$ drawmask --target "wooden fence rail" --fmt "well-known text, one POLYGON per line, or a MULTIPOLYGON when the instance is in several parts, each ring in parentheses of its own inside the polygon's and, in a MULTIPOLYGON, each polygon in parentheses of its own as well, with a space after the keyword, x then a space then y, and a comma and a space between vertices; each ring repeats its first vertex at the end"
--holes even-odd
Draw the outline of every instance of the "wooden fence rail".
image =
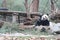
POLYGON ((39 16, 43 14, 39 12, 30 12, 30 13, 19 11, 0 11, 0 15, 4 16, 3 17, 3 20, 6 21, 6 16, 12 16, 12 22, 16 22, 18 19, 19 24, 20 22, 20 16, 27 17, 27 14, 30 14, 31 16, 36 15, 34 16, 39 16))

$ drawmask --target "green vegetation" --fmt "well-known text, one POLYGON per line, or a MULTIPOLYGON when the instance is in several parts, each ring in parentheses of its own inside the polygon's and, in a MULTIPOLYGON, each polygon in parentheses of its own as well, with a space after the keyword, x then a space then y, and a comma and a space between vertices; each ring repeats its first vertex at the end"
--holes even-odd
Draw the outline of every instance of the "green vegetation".
MULTIPOLYGON (((21 11, 25 11, 24 0, 7 0, 7 8, 10 10, 21 11)), ((39 6, 39 12, 44 13, 50 13, 51 9, 50 8, 50 0, 38 0, 40 1, 39 6)), ((60 9, 60 0, 59 0, 56 2, 56 6, 60 9)), ((0 0, 0 7, 2 7, 2 4, 3 0, 0 0)), ((30 5, 32 0, 28 0, 29 5, 30 5)))
POLYGON ((19 24, 17 23, 7 24, 9 23, 3 23, 5 24, 1 27, 3 28, 0 28, 0 33, 21 33, 25 34, 38 35, 49 35, 49 33, 47 32, 40 32, 40 30, 31 29, 27 29, 23 30, 19 29, 19 24))
POLYGON ((4 23, 4 24, 0 30, 0 33, 8 33, 15 32, 15 33, 19 30, 18 27, 18 23, 11 23, 13 24, 4 23))

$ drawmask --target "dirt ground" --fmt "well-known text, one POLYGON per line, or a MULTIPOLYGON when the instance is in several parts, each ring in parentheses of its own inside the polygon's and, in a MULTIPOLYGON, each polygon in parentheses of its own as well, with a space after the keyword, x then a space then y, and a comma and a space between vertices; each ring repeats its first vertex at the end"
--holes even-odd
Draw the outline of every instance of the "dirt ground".
POLYGON ((54 36, 39 36, 41 37, 35 36, 0 36, 0 40, 60 40, 59 36, 58 35, 56 36, 52 37, 54 36))

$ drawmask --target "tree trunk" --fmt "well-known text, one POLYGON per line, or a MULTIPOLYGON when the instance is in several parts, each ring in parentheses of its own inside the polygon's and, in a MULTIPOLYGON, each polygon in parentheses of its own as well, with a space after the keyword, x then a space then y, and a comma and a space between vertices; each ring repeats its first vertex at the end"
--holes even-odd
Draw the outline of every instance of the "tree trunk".
POLYGON ((28 0, 25 0, 25 6, 27 14, 27 17, 30 18, 30 12, 38 12, 39 4, 39 0, 33 0, 31 4, 31 5, 28 6, 28 0))
POLYGON ((51 0, 51 10, 54 10, 54 4, 53 0, 51 0))
POLYGON ((56 4, 55 3, 59 0, 55 1, 57 0, 50 0, 51 4, 51 11, 50 18, 53 20, 55 20, 55 16, 58 10, 58 8, 56 8, 56 4))
POLYGON ((33 0, 30 7, 30 12, 38 12, 39 4, 39 0, 33 0))
POLYGON ((56 9, 56 7, 55 0, 51 0, 51 12, 54 13, 55 13, 56 9))
POLYGON ((39 0, 33 0, 31 4, 31 5, 28 6, 28 0, 25 0, 25 6, 27 14, 27 20, 28 20, 25 24, 30 24, 30 22, 32 21, 31 18, 30 16, 30 12, 38 12, 39 2, 39 0), (31 21, 30 21, 29 21, 30 19, 31 21))
POLYGON ((29 0, 25 0, 25 6, 27 14, 27 18, 30 18, 29 10, 28 1, 29 0))
POLYGON ((7 0, 3 0, 2 5, 2 7, 6 8, 7 6, 7 0))
POLYGON ((28 12, 28 0, 25 0, 25 4, 26 12, 28 12))

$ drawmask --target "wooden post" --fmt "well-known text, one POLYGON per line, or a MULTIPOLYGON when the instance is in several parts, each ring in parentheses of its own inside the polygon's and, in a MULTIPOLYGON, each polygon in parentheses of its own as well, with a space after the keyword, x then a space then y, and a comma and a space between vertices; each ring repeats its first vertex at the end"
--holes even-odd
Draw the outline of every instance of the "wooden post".
POLYGON ((6 21, 6 14, 3 14, 3 21, 6 21))
POLYGON ((20 16, 18 14, 18 23, 20 23, 20 16))
POLYGON ((18 13, 13 13, 12 18, 12 23, 16 22, 17 16, 16 14, 18 13))

